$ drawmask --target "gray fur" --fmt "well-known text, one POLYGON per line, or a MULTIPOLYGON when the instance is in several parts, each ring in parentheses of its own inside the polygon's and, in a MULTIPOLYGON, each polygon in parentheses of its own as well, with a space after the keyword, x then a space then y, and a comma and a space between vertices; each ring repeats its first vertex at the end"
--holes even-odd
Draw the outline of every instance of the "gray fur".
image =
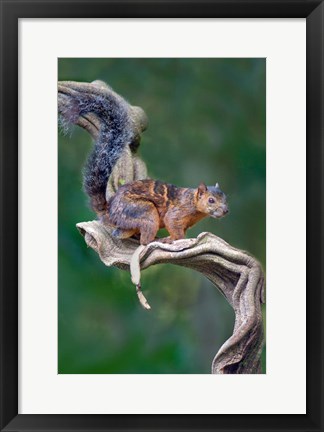
POLYGON ((83 171, 84 177, 84 190, 90 197, 99 197, 105 202, 105 192, 108 180, 113 168, 126 145, 129 145, 134 151, 138 145, 138 140, 131 122, 130 113, 130 106, 125 100, 118 95, 112 92, 106 91, 101 95, 96 92, 81 92, 74 91, 72 97, 65 98, 64 106, 60 110, 60 127, 66 132, 69 125, 76 124, 78 119, 89 114, 95 115, 98 118, 100 126, 98 137, 95 142, 92 150, 88 157, 83 171))

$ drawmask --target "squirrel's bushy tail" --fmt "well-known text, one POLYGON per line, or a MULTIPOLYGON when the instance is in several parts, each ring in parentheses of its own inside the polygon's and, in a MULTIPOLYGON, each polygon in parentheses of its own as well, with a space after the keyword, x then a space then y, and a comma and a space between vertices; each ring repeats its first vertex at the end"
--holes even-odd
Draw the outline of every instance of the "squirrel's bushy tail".
POLYGON ((89 155, 84 168, 84 189, 90 198, 92 207, 99 215, 105 212, 107 205, 105 193, 108 180, 113 168, 127 145, 134 153, 139 145, 141 132, 146 128, 146 121, 145 114, 140 108, 131 106, 120 96, 104 83, 100 81, 96 81, 90 84, 86 83, 71 82, 59 82, 59 104, 60 121, 64 128, 70 124, 76 124, 88 130, 94 139, 94 147, 89 155))

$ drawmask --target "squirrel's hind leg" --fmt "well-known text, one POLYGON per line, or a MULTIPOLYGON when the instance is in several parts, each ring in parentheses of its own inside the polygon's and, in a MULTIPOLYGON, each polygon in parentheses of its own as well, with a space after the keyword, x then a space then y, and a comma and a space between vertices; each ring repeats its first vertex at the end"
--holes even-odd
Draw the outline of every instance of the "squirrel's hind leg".
POLYGON ((148 229, 148 227, 145 227, 142 231, 141 229, 140 240, 140 244, 142 245, 146 245, 154 241, 155 241, 156 236, 158 229, 158 227, 155 231, 155 229, 148 229))
POLYGON ((115 209, 113 211, 112 215, 109 215, 109 221, 117 228, 113 231, 113 235, 120 238, 126 238, 138 233, 140 234, 140 242, 142 245, 146 245, 154 240, 159 228, 160 222, 158 211, 152 202, 144 200, 128 200, 130 201, 123 202, 115 209))
POLYGON ((150 210, 146 213, 145 217, 141 218, 138 222, 138 226, 140 233, 140 245, 146 245, 154 241, 155 241, 156 236, 159 229, 160 223, 160 219, 157 210, 153 204, 150 205, 150 210))

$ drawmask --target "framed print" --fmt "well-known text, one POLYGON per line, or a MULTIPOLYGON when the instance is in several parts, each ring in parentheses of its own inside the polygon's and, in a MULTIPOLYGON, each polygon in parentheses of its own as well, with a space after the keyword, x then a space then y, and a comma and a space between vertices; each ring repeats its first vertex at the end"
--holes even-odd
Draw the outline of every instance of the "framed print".
POLYGON ((1 430, 226 430, 322 430, 323 360, 322 229, 323 61, 323 2, 150 2, 1 2, 1 369, 1 430))

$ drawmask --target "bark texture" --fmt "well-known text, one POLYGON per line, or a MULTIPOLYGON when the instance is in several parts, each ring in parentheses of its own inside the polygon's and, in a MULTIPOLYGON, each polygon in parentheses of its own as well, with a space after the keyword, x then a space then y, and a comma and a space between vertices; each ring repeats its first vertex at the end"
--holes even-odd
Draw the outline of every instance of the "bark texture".
MULTIPOLYGON (((263 345, 263 329, 261 305, 265 300, 263 271, 258 261, 246 252, 233 247, 220 238, 210 233, 203 232, 196 238, 178 240, 172 244, 168 244, 157 241, 145 246, 139 255, 140 268, 144 269, 152 265, 162 263, 170 263, 194 269, 202 273, 220 290, 234 310, 235 314, 235 323, 232 336, 223 344, 213 360, 211 369, 212 374, 252 374, 261 373, 260 357, 263 345)), ((77 223, 77 228, 84 237, 86 243, 96 251, 106 266, 115 266, 124 270, 129 270, 134 252, 138 250, 139 243, 133 239, 121 240, 111 236, 111 230, 97 221, 77 223)))

